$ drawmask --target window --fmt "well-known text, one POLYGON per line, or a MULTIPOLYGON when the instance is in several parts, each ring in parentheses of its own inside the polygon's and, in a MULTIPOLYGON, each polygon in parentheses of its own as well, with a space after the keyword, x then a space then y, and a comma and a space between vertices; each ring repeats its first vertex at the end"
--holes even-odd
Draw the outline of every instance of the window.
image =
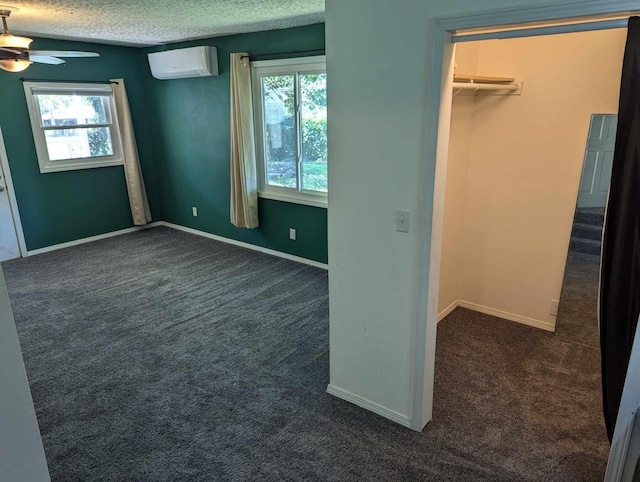
POLYGON ((112 90, 111 85, 25 82, 24 87, 35 143, 37 155, 41 173, 109 166, 122 165, 121 145, 112 90))
POLYGON ((252 71, 258 167, 259 179, 259 193, 261 197, 326 207, 328 186, 327 177, 327 120, 326 65, 324 56, 304 58, 251 62, 252 71))

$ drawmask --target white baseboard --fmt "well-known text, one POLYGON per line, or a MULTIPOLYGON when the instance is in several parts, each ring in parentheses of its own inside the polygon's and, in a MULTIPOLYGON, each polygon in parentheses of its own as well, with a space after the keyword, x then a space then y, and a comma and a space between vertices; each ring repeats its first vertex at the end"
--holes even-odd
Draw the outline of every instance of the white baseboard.
POLYGON ((186 232, 208 238, 275 256, 327 270, 329 265, 315 261, 247 243, 216 235, 168 222, 164 221, 158 221, 142 226, 137 226, 89 237, 32 250, 26 251, 26 256, 31 256, 53 251, 87 243, 120 235, 139 231, 156 227, 163 226, 186 232))
POLYGON ((294 261, 327 270, 329 266, 326 264, 289 254, 266 248, 224 237, 187 227, 164 221, 162 221, 158 224, 164 226, 192 234, 197 235, 218 241, 238 246, 260 252, 294 261))
POLYGON ((459 306, 459 300, 455 299, 457 300, 454 301, 437 315, 437 322, 441 321, 452 312, 459 306))
POLYGON ((33 250, 29 250, 26 252, 26 256, 31 256, 53 251, 87 243, 120 235, 135 232, 160 226, 162 222, 154 222, 141 226, 136 226, 102 234, 71 241, 33 250))
POLYGON ((337 387, 333 385, 329 384, 327 388, 327 393, 343 400, 347 401, 395 422, 408 428, 411 428, 411 421, 409 417, 389 409, 369 400, 337 387))
POLYGON ((555 324, 549 322, 538 320, 515 314, 492 308, 466 301, 462 300, 458 300, 458 306, 479 312, 497 317, 529 326, 552 332, 555 332, 555 324))

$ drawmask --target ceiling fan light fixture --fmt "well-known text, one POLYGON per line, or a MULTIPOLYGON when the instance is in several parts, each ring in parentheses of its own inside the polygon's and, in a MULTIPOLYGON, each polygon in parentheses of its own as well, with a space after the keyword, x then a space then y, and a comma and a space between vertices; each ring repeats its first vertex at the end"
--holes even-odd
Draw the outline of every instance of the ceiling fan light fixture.
POLYGON ((14 7, 0 5, 0 69, 11 72, 20 72, 26 69, 34 62, 43 64, 58 65, 66 63, 58 57, 73 57, 77 58, 86 57, 99 57, 99 54, 91 52, 40 50, 28 50, 33 39, 25 37, 14 35, 8 30, 7 20, 12 13, 19 10, 14 7))
POLYGON ((31 61, 24 59, 6 59, 4 60, 0 60, 0 69, 10 72, 20 72, 26 70, 32 63, 31 61))
POLYGON ((0 47, 13 48, 28 49, 32 42, 32 38, 23 37, 14 35, 10 33, 4 33, 0 35, 0 47))

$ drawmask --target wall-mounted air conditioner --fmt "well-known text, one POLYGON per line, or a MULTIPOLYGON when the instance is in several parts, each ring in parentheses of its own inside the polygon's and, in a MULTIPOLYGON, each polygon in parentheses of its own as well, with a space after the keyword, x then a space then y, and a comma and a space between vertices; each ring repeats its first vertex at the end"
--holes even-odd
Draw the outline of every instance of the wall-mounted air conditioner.
POLYGON ((147 54, 152 74, 156 79, 171 79, 209 76, 218 75, 218 71, 217 48, 209 46, 201 46, 197 47, 171 50, 147 54))

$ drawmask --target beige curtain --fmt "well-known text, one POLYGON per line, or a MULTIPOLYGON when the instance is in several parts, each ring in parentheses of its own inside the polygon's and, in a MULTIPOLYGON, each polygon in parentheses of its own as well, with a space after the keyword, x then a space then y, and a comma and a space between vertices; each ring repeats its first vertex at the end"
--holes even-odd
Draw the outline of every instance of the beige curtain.
POLYGON ((257 181, 251 80, 249 61, 247 53, 232 53, 231 58, 231 190, 231 202, 230 207, 231 223, 238 227, 255 228, 259 225, 258 218, 257 181))
POLYGON ((135 225, 144 225, 152 221, 152 219, 139 160, 138 152, 130 110, 125 87, 124 79, 111 79, 111 85, 113 90, 116 107, 116 113, 118 121, 122 146, 125 176, 133 221, 135 225))

